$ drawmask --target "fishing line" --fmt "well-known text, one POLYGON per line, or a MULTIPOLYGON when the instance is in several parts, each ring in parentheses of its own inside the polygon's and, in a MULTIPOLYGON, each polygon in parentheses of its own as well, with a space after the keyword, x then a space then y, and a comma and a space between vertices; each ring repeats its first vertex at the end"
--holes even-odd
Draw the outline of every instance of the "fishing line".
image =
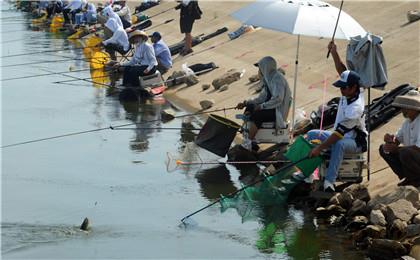
POLYGON ((140 127, 134 128, 136 127, 130 128, 118 127, 114 127, 110 126, 110 129, 113 130, 187 130, 201 130, 201 128, 191 128, 173 127, 140 127))
MULTIPOLYGON (((77 135, 94 132, 105 130, 109 130, 109 129, 122 127, 140 124, 144 124, 149 123, 162 121, 162 119, 154 119, 156 120, 151 120, 147 121, 139 122, 124 124, 113 126, 112 125, 108 127, 94 129, 70 133, 43 138, 37 139, 21 142, 1 146, 1 148, 5 148, 22 145, 32 143, 38 142, 65 137, 77 135)), ((176 116, 173 118, 181 118, 185 117, 201 115, 202 114, 218 112, 222 111, 231 110, 236 108, 236 105, 235 107, 231 107, 227 108, 217 109, 210 111, 204 111, 200 110, 199 112, 187 114, 176 116)))

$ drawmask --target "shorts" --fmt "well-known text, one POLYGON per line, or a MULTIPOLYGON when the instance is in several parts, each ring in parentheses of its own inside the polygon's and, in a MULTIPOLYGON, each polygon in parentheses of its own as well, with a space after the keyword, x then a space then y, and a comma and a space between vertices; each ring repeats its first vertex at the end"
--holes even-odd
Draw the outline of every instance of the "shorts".
POLYGON ((181 33, 191 33, 193 25, 193 24, 195 20, 189 17, 181 17, 180 22, 180 27, 181 33))
POLYGON ((260 128, 263 122, 275 122, 276 120, 276 113, 275 109, 262 109, 264 110, 260 110, 252 112, 251 111, 250 121, 254 122, 258 129, 259 128, 260 128))

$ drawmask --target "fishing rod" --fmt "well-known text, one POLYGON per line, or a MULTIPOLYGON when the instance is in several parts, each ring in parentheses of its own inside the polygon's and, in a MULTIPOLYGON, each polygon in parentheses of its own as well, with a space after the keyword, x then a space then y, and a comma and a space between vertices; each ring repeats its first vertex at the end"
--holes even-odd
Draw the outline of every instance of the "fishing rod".
MULTIPOLYGON (((343 5, 344 1, 344 0, 341 1, 341 2, 339 11, 335 26, 331 41, 331 42, 335 42, 334 41, 335 36, 339 21, 343 5)), ((328 60, 331 51, 329 50, 328 49, 327 58, 328 60)))
MULTIPOLYGON (((68 75, 64 73, 57 73, 60 75, 71 78, 85 81, 90 83, 99 85, 109 87, 113 87, 112 85, 98 82, 95 82, 91 80, 86 79, 82 79, 74 76, 68 75)), ((42 69, 47 72, 51 72, 51 73, 53 72, 46 69, 42 69)))
MULTIPOLYGON (((58 72, 54 72, 43 74, 31 75, 18 77, 12 78, 0 79, 0 81, 7 81, 23 79, 30 78, 46 76, 59 74, 68 73, 80 72, 87 71, 92 71, 92 69, 88 68, 86 69, 75 70, 69 71, 58 72)), ((98 70, 103 70, 101 69, 95 69, 98 70)), ((94 68, 93 71, 95 70, 94 68)))
MULTIPOLYGON (((151 123, 155 122, 162 121, 161 119, 155 119, 153 120, 124 124, 119 125, 100 128, 82 131, 75 132, 49 137, 37 139, 21 142, 1 146, 2 149, 5 148, 23 145, 26 144, 44 141, 48 140, 61 138, 65 137, 78 135, 82 134, 95 132, 99 131, 108 130, 114 128, 124 127, 127 126, 140 124, 151 123)), ((198 112, 176 116, 173 118, 180 118, 199 115, 209 113, 231 110, 236 108, 236 105, 235 107, 231 107, 227 108, 217 109, 210 111, 205 111, 199 110, 198 112)))
POLYGON ((148 31, 152 29, 156 29, 154 28, 161 26, 165 24, 167 24, 175 20, 173 19, 169 19, 161 23, 156 25, 149 28, 147 28, 143 31, 148 31))
MULTIPOLYGON (((249 187, 254 186, 254 185, 263 181, 268 180, 268 176, 264 175, 262 176, 265 178, 255 180, 255 181, 247 185, 246 185, 239 189, 235 191, 228 194, 229 195, 223 196, 223 195, 215 201, 203 207, 188 215, 181 219, 181 221, 185 226, 185 220, 198 213, 218 203, 226 197, 233 197, 233 196, 249 187)), ((269 175, 271 176, 275 176, 279 174, 283 171, 293 166, 294 166, 303 161, 309 159, 309 156, 305 156, 305 157, 295 162, 286 165, 277 170, 276 173, 269 175)))
POLYGON ((201 128, 191 128, 173 127, 135 127, 131 128, 119 127, 114 127, 110 126, 110 129, 113 130, 187 130, 201 130, 201 128))
POLYGON ((183 166, 190 166, 199 165, 197 166, 206 165, 242 165, 267 164, 284 163, 288 163, 291 161, 287 160, 264 160, 242 161, 228 161, 224 162, 218 161, 183 161, 179 159, 174 159, 172 155, 168 152, 167 153, 167 160, 165 161, 166 165, 167 172, 172 172, 183 166))
POLYGON ((84 61, 91 62, 97 64, 104 64, 102 63, 94 60, 97 60, 97 58, 70 58, 70 57, 66 59, 57 60, 39 61, 32 62, 26 63, 16 64, 4 65, 0 65, 0 67, 6 68, 9 67, 21 66, 37 64, 46 63, 52 63, 70 61, 84 61))
MULTIPOLYGON (((97 77, 90 77, 88 78, 84 78, 68 80, 58 81, 52 83, 59 84, 65 83, 72 82, 85 79, 92 79, 97 77)), ((166 84, 170 82, 176 82, 176 81, 187 77, 185 74, 184 76, 180 76, 178 77, 165 80, 164 83, 166 84)), ((200 75, 213 70, 213 68, 209 68, 209 69, 202 70, 197 72, 194 72, 194 75, 200 75)), ((123 65, 119 67, 127 67, 123 65)), ((100 76, 98 78, 102 77, 104 76, 100 76)))
POLYGON ((0 59, 3 58, 15 57, 20 56, 29 55, 40 54, 53 52, 57 52, 71 50, 86 49, 97 48, 97 46, 94 46, 90 47, 85 47, 69 48, 59 49, 49 50, 37 52, 27 53, 14 54, 2 56, 1 55, 0 59))

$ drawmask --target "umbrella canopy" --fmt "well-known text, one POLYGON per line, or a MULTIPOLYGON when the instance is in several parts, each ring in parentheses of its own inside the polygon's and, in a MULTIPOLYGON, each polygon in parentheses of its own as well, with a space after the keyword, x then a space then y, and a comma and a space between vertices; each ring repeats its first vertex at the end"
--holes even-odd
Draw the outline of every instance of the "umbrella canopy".
POLYGON ((342 39, 349 39, 352 37, 360 35, 364 36, 367 32, 356 21, 343 11, 325 2, 314 0, 257 0, 257 1, 242 8, 231 14, 232 17, 246 24, 257 26, 277 31, 298 35, 295 66, 293 94, 293 108, 291 129, 294 129, 294 122, 296 106, 296 91, 298 67, 298 61, 300 40, 300 36, 329 37, 333 36, 335 27, 337 24, 337 29, 335 33, 335 38, 342 39))
MULTIPOLYGON (((298 35, 321 37, 332 37, 339 12, 339 9, 325 2, 314 0, 259 0, 240 9, 231 14, 232 17, 246 24, 258 26, 268 29, 298 35)), ((350 39, 350 37, 361 35, 364 36, 366 32, 359 23, 346 13, 342 11, 339 20, 336 33, 335 38, 340 39, 350 39)))

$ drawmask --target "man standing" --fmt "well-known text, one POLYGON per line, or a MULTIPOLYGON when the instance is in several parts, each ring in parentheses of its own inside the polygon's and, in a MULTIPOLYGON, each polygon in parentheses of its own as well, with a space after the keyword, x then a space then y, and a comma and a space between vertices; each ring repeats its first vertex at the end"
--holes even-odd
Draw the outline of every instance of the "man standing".
POLYGON ((170 50, 168 46, 166 44, 162 39, 161 34, 158 32, 154 32, 151 37, 151 41, 152 41, 155 54, 158 63, 157 68, 161 74, 163 74, 167 72, 172 66, 172 60, 170 50))
POLYGON ((316 157, 324 150, 331 149, 331 157, 324 183, 324 191, 335 191, 334 183, 335 183, 341 163, 345 154, 359 153, 367 151, 367 132, 365 127, 364 108, 364 97, 360 90, 359 82, 360 78, 358 74, 353 71, 347 70, 340 74, 340 79, 332 84, 340 89, 342 96, 340 99, 333 132, 328 131, 312 130, 307 133, 307 139, 310 141, 316 139, 320 140, 322 143, 311 150, 308 157, 316 157))
POLYGON ((202 12, 196 0, 182 0, 180 4, 174 8, 176 9, 180 9, 180 27, 181 33, 185 33, 185 44, 184 49, 179 53, 184 56, 192 52, 192 37, 191 33, 194 22, 198 19, 201 19, 202 12))
POLYGON ((399 186, 406 185, 420 186, 420 103, 420 94, 418 91, 412 90, 405 95, 396 97, 392 105, 401 108, 402 114, 406 119, 395 135, 386 133, 384 137, 385 144, 381 145, 379 149, 380 154, 394 172, 401 180, 398 184, 399 186), (399 145, 403 143, 403 147, 399 145))

